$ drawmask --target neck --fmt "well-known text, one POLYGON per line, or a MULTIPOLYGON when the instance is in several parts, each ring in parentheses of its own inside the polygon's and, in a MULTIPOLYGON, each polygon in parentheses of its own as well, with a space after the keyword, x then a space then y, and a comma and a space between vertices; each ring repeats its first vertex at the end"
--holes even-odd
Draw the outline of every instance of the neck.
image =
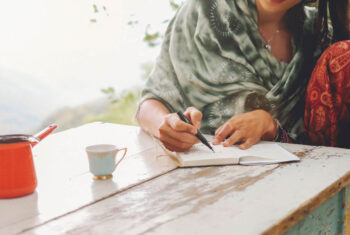
POLYGON ((286 11, 280 12, 274 12, 272 13, 266 10, 261 3, 261 1, 260 0, 256 0, 256 4, 258 13, 258 22, 259 26, 263 25, 268 27, 271 28, 281 29, 285 27, 285 19, 286 11))

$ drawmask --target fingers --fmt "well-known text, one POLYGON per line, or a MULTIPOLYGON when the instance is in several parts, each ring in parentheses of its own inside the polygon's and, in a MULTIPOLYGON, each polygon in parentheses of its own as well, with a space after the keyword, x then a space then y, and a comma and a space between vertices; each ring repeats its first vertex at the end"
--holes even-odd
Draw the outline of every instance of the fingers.
POLYGON ((221 132, 224 127, 224 125, 221 125, 215 132, 215 136, 216 136, 221 132))
POLYGON ((192 145, 196 143, 197 141, 193 143, 182 142, 169 136, 161 136, 160 141, 164 144, 166 148, 172 151, 184 152, 185 151, 189 150, 192 146, 192 145))
POLYGON ((250 138, 248 139, 243 143, 239 145, 239 148, 243 150, 250 148, 250 147, 260 141, 258 140, 260 139, 256 139, 250 138))
POLYGON ((166 148, 171 151, 175 151, 180 152, 182 151, 177 148, 169 144, 165 143, 163 143, 166 148))
POLYGON ((197 132, 197 128, 194 126, 186 123, 181 120, 176 113, 172 113, 165 116, 161 124, 158 129, 159 133, 159 139, 164 145, 168 149, 172 151, 186 151, 190 148, 195 144, 199 142, 199 139, 195 135, 197 132))
POLYGON ((226 137, 234 133, 237 127, 236 126, 234 120, 230 120, 225 123, 225 124, 218 128, 218 129, 215 133, 215 135, 213 139, 213 144, 216 145, 222 142, 226 139, 226 137))
POLYGON ((186 116, 197 129, 201 129, 200 128, 202 117, 202 113, 200 111, 193 107, 188 107, 184 113, 186 116))
POLYGON ((173 143, 171 144, 176 145, 176 141, 180 143, 184 143, 193 144, 198 142, 199 141, 197 137, 192 134, 184 132, 177 132, 173 130, 170 126, 164 126, 159 129, 160 135, 160 140, 166 142, 173 143))
POLYGON ((247 113, 239 114, 235 116, 230 119, 216 130, 214 138, 212 143, 216 145, 222 142, 224 147, 230 146, 238 143, 240 149, 246 149, 259 142, 262 137, 267 140, 271 140, 275 135, 276 129, 274 121, 270 114, 263 110, 255 110, 247 113), (225 139, 229 136, 229 137, 226 141, 225 139))
POLYGON ((229 138, 224 141, 222 145, 225 147, 227 147, 233 145, 239 141, 241 141, 243 136, 242 135, 240 131, 238 130, 239 131, 235 131, 229 138))
MULTIPOLYGON (((252 137, 247 137, 242 131, 238 130, 237 130, 233 132, 229 138, 225 140, 222 144, 224 147, 233 146, 231 145, 239 144, 238 147, 243 150, 243 149, 247 149, 258 142, 259 142, 260 138, 252 137)), ((218 144, 221 142, 217 143, 218 144)))
POLYGON ((195 126, 188 124, 184 122, 179 118, 177 114, 172 113, 172 114, 167 115, 165 118, 165 120, 167 123, 174 131, 179 132, 185 132, 192 133, 194 136, 197 132, 197 128, 195 126))

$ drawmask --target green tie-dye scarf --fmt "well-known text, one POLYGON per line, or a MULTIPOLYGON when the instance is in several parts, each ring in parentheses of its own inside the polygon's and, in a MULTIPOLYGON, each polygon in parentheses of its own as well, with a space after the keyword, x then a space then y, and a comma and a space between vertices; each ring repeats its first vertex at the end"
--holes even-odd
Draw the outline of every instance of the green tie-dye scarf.
POLYGON ((160 55, 142 93, 142 101, 151 98, 159 100, 172 112, 185 109, 191 105, 202 111, 203 117, 201 130, 206 133, 213 133, 217 128, 234 115, 258 109, 265 109, 274 117, 280 121, 291 137, 295 138, 302 133, 303 127, 302 123, 304 94, 308 78, 300 74, 301 69, 304 59, 302 41, 293 42, 293 59, 287 64, 276 60, 264 46, 264 43, 258 33, 257 22, 257 14, 255 0, 188 0, 179 10, 170 23, 165 35, 160 55))

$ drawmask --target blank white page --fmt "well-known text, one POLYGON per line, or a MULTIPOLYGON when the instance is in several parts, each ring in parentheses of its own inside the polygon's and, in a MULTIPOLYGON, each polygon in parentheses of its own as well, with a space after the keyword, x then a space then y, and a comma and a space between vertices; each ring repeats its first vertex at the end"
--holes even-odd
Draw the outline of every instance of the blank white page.
POLYGON ((246 150, 242 150, 235 146, 224 147, 221 145, 212 145, 215 153, 211 151, 208 147, 201 143, 195 145, 187 152, 176 153, 176 156, 179 160, 183 166, 192 166, 215 165, 238 164, 250 165, 261 164, 270 164, 275 163, 295 161, 299 161, 299 158, 286 150, 277 143, 273 142, 260 141, 260 142, 254 145, 246 150))

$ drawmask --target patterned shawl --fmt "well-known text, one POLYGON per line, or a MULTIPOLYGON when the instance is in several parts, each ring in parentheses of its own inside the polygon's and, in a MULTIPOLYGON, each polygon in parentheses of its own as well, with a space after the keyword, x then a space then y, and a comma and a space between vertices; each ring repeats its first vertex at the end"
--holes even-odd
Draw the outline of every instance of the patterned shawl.
MULTIPOLYGON (((303 124, 304 96, 308 77, 300 73, 304 60, 303 40, 292 40, 293 48, 293 57, 289 64, 277 61, 273 55, 264 47, 264 43, 258 32, 257 19, 257 12, 255 0, 188 0, 179 10, 168 26, 159 57, 142 93, 142 101, 152 98, 160 101, 172 112, 185 109, 192 105, 203 112, 201 131, 213 134, 217 128, 234 115, 258 109, 263 109, 267 111, 275 118, 279 120, 292 138, 296 138, 303 132, 303 124)), ((304 33, 307 28, 305 22, 304 33)))

